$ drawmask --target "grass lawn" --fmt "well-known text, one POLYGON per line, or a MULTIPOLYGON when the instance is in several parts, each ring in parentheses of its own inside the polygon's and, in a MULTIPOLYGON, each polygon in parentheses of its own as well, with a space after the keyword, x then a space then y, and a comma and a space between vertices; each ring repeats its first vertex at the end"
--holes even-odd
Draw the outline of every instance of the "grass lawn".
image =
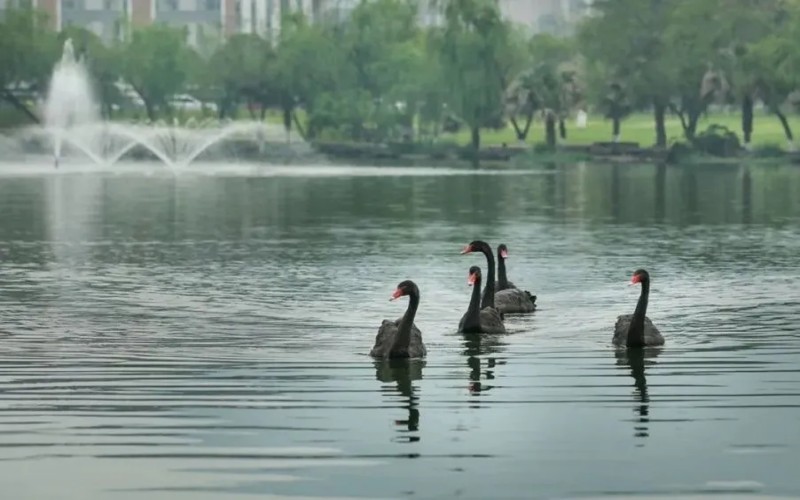
MULTIPOLYGON (((565 144, 579 145, 612 140, 611 122, 598 115, 589 115, 588 123, 585 129, 576 128, 574 115, 567 123, 567 138, 565 144)), ((652 146, 655 141, 655 127, 652 115, 643 113, 631 115, 623 121, 621 127, 621 141, 639 142, 642 147, 652 146)), ((775 145, 785 148, 787 144, 781 124, 775 115, 756 111, 754 122, 753 141, 755 146, 775 145)), ((711 123, 726 126, 741 138, 741 119, 738 113, 725 114, 720 113, 701 118, 698 126, 698 132, 703 132, 711 123)), ((510 124, 505 130, 481 130, 482 145, 487 146, 499 145, 503 143, 510 145, 517 144, 516 136, 510 124)), ((682 128, 678 117, 669 114, 666 121, 668 141, 683 138, 682 128)), ((532 125, 526 143, 531 144, 544 142, 544 122, 536 119, 532 125)), ((455 134, 443 134, 441 138, 445 140, 453 140, 465 145, 470 141, 469 130, 463 129, 455 134)), ((789 121, 795 134, 800 133, 800 116, 791 116, 789 121)))

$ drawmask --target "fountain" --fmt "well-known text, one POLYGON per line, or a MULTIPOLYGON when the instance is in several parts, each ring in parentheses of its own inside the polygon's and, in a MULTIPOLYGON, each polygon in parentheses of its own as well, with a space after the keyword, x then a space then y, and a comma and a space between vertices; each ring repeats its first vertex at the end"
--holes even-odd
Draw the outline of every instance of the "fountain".
MULTIPOLYGON (((68 38, 64 43, 62 57, 55 65, 43 108, 44 125, 26 128, 17 134, 25 144, 43 142, 52 152, 54 163, 57 169, 66 156, 76 153, 100 166, 112 166, 133 151, 155 158, 172 169, 188 165, 215 146, 221 145, 229 139, 243 139, 259 144, 259 151, 264 150, 264 142, 287 144, 286 135, 282 126, 263 122, 193 123, 181 125, 175 121, 171 124, 138 124, 106 121, 101 118, 98 105, 92 91, 91 79, 83 58, 76 57, 72 41, 68 38)), ((307 142, 294 140, 292 144, 292 152, 311 152, 307 142)))

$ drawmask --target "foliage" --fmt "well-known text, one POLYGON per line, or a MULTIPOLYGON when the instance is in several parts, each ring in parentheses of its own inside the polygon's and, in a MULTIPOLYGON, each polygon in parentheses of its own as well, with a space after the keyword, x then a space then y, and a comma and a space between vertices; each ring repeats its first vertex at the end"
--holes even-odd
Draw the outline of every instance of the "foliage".
MULTIPOLYGON (((45 92, 52 67, 67 36, 87 62, 105 115, 111 117, 125 104, 117 87, 122 80, 138 92, 151 119, 173 115, 170 104, 176 94, 187 93, 217 107, 219 117, 238 117, 244 110, 260 120, 280 116, 286 129, 296 128, 305 138, 381 142, 436 141, 463 128, 473 150, 480 147, 482 135, 511 126, 507 139, 525 141, 540 133, 533 124, 542 119, 546 148, 555 148, 558 135, 567 142, 587 135, 578 128, 567 133, 568 120, 579 108, 611 120, 611 136, 618 139, 625 120, 626 133, 641 139, 642 129, 631 125, 629 116, 651 113, 650 135, 657 146, 665 147, 672 135, 670 124, 677 123, 684 140, 695 147, 710 136, 696 133, 712 108, 736 104, 740 114, 742 142, 750 144, 761 103, 791 144, 793 117, 800 99, 800 2, 793 0, 594 0, 593 15, 580 22, 574 36, 531 35, 503 15, 502 4, 492 0, 438 0, 433 3, 441 16, 438 23, 420 24, 419 3, 402 0, 363 0, 347 13, 311 22, 300 12, 283 17, 278 38, 272 41, 250 33, 204 40, 195 48, 188 47, 186 31, 160 24, 123 30, 125 39, 104 43, 86 29, 70 27, 57 35, 48 29, 45 17, 30 8, 8 9, 0 22, 0 98, 36 120, 35 103, 45 92)), ((759 125, 762 136, 767 135, 767 125, 759 125)))
POLYGON ((133 31, 131 40, 122 51, 121 73, 140 96, 144 103, 148 116, 152 120, 156 120, 156 111, 171 113, 169 102, 170 97, 182 90, 187 80, 188 74, 186 62, 190 55, 190 50, 186 43, 185 31, 162 24, 154 24, 133 31))
POLYGON ((29 103, 34 94, 45 94, 52 67, 58 57, 57 41, 54 33, 47 28, 46 16, 40 12, 25 8, 20 9, 10 8, 5 11, 0 23, 0 97, 24 113, 34 121, 39 120, 29 103))
POLYGON ((721 125, 713 124, 704 131, 696 135, 693 139, 692 144, 693 148, 697 151, 715 156, 724 157, 728 157, 733 156, 741 151, 741 143, 735 133, 726 127, 721 125))
POLYGON ((444 6, 445 26, 438 32, 434 33, 434 45, 444 77, 442 83, 447 90, 446 105, 471 130, 471 143, 474 150, 480 147, 480 129, 486 127, 496 127, 503 111, 503 92, 515 69, 515 50, 510 26, 502 20, 497 4, 490 0, 451 0, 444 6))

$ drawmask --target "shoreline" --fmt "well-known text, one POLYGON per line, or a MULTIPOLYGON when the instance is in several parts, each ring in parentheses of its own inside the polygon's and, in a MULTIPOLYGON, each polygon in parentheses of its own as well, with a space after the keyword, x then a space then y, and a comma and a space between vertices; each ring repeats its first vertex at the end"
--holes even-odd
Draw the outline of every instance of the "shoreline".
MULTIPOLYGON (((641 147, 635 143, 614 143, 608 142, 585 145, 557 145, 554 151, 541 145, 485 146, 478 151, 478 162, 501 163, 516 162, 527 159, 552 162, 587 161, 600 161, 624 163, 656 162, 660 163, 715 164, 737 165, 743 162, 773 163, 784 162, 800 165, 800 152, 783 152, 779 154, 759 155, 742 148, 733 156, 714 156, 685 150, 679 151, 669 148, 641 147)), ((326 141, 318 141, 309 143, 314 151, 333 160, 394 162, 416 163, 469 162, 474 161, 472 151, 467 147, 450 144, 393 143, 365 143, 326 141)))

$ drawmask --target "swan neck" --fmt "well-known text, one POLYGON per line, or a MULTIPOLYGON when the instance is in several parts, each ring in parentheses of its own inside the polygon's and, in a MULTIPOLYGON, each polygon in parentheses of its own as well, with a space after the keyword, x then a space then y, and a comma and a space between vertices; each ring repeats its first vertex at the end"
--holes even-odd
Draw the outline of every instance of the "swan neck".
POLYGON ((487 281, 484 291, 481 306, 481 308, 494 307, 495 291, 495 263, 493 254, 490 248, 481 249, 486 257, 488 270, 487 281))
POLYGON ((497 262, 498 274, 498 279, 499 289, 503 290, 504 289, 508 288, 508 283, 507 276, 506 272, 505 259, 499 256, 497 262))
POLYGON ((470 327, 478 327, 480 323, 480 318, 481 300, 480 293, 481 279, 477 278, 473 284, 473 289, 469 305, 464 322, 464 328, 466 329, 470 327))
POLYGON ((395 352, 400 351, 407 352, 411 341, 411 333, 413 324, 418 307, 420 298, 418 291, 413 291, 409 296, 409 301, 407 309, 401 320, 398 328, 398 332, 395 338, 391 351, 395 352))
POLYGON ((642 290, 631 322, 627 340, 628 346, 644 346, 644 325, 649 298, 650 284, 648 279, 641 282, 642 290))

